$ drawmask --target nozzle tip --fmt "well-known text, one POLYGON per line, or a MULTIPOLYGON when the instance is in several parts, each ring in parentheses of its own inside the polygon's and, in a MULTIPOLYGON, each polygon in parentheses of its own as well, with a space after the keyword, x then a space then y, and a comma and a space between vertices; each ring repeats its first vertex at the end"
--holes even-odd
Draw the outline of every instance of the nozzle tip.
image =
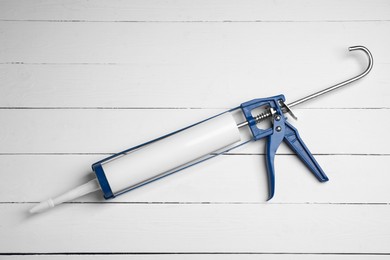
POLYGON ((54 203, 52 199, 48 199, 48 200, 41 202, 37 205, 30 209, 30 211, 29 211, 31 214, 38 213, 45 211, 48 209, 53 208, 55 206, 54 203))

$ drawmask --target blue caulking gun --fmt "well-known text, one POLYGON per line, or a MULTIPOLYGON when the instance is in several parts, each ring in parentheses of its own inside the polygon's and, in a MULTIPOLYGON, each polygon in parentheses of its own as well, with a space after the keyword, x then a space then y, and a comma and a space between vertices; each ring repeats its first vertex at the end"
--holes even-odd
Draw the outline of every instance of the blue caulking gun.
POLYGON ((31 213, 41 212, 64 202, 69 201, 84 195, 98 190, 102 191, 105 199, 109 199, 129 191, 140 187, 207 160, 250 142, 266 138, 266 159, 269 193, 269 199, 273 198, 275 182, 274 163, 275 154, 282 141, 286 142, 321 183, 329 180, 300 137, 297 130, 291 124, 286 121, 285 112, 295 118, 290 108, 358 80, 369 73, 373 65, 373 59, 369 50, 362 46, 349 47, 349 51, 359 50, 364 52, 368 58, 368 65, 365 71, 359 75, 286 105, 284 94, 267 98, 256 99, 243 103, 239 106, 189 126, 113 155, 92 165, 96 178, 57 197, 41 202, 30 210, 31 213), (239 124, 233 116, 234 111, 241 111, 245 120, 239 124), (259 124, 266 120, 271 121, 271 126, 264 129, 260 128, 259 124), (249 128, 250 137, 244 140, 242 132, 243 128, 247 133, 249 128), (256 110, 262 107, 262 112, 256 115, 251 114, 256 110))

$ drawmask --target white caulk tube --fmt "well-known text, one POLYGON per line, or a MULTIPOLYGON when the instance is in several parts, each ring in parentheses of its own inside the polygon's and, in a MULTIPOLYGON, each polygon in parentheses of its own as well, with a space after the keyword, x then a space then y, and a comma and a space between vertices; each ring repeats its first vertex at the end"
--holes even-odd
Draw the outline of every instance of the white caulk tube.
POLYGON ((169 136, 128 153, 121 153, 116 156, 111 157, 97 163, 92 166, 97 178, 70 191, 58 197, 40 203, 30 210, 31 213, 41 212, 64 202, 69 201, 97 190, 102 190, 103 194, 106 199, 115 197, 115 196, 143 185, 155 179, 163 176, 173 170, 211 153, 219 150, 240 141, 240 134, 236 122, 230 113, 224 113, 169 136))

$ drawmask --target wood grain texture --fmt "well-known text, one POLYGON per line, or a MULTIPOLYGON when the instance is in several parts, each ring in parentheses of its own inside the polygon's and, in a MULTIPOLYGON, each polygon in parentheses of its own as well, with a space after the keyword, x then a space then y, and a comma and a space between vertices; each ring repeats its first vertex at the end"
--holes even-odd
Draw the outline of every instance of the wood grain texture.
POLYGON ((36 20, 55 21, 61 22, 66 21, 78 22, 87 21, 175 21, 183 22, 194 21, 292 21, 348 21, 389 20, 388 12, 390 5, 388 1, 382 0, 315 1, 301 0, 296 0, 292 3, 288 0, 276 1, 268 0, 260 2, 253 0, 230 0, 226 1, 220 0, 207 1, 207 0, 196 1, 184 0, 186 1, 170 0, 166 1, 148 0, 126 1, 122 0, 108 1, 99 0, 91 1, 82 0, 76 1, 63 1, 57 0, 53 1, 41 0, 32 2, 27 0, 1 0, 0 5, 0 20, 25 20, 32 21, 36 20))
MULTIPOLYGON (((2 144, 0 152, 4 154, 15 153, 116 153, 170 132, 189 125, 221 112, 221 109, 173 109, 165 110, 103 109, 78 109, 74 110, 62 109, 7 109, 0 111, 0 133, 2 144)), ((356 109, 352 110, 344 109, 319 109, 313 110, 303 109, 295 111, 301 119, 292 123, 299 129, 302 138, 314 154, 369 154, 386 155, 390 154, 388 143, 383 141, 383 137, 390 131, 390 125, 384 122, 373 130, 373 125, 385 118, 389 117, 389 109, 356 109)), ((247 153, 264 154, 264 142, 260 140, 231 151, 235 153, 247 153)), ((284 144, 279 151, 283 153, 292 153, 284 144)))
MULTIPOLYGON (((376 64, 389 62, 390 51, 385 44, 389 42, 388 34, 379 32, 388 32, 390 22, 376 22, 342 23, 338 22, 324 23, 313 22, 309 23, 182 23, 94 23, 0 22, 1 37, 1 63, 23 62, 28 63, 61 63, 136 64, 140 66, 155 65, 167 66, 171 64, 186 66, 207 66, 216 72, 232 63, 249 68, 254 64, 266 66, 268 69, 261 74, 267 74, 277 67, 281 73, 290 68, 283 62, 292 62, 289 64, 308 64, 312 66, 328 63, 332 66, 341 66, 334 71, 344 67, 343 76, 366 66, 358 64, 355 57, 347 57, 347 47, 356 44, 367 45, 375 55, 376 64), (336 58, 345 64, 335 63, 336 58), (329 41, 330 36, 338 42, 329 41)), ((173 71, 169 76, 180 75, 173 71)))
MULTIPOLYGON (((358 204, 362 203, 379 204, 390 204, 390 196, 388 189, 390 182, 390 177, 386 168, 389 160, 389 156, 348 156, 344 155, 336 156, 316 156, 331 181, 327 183, 319 183, 295 156, 289 155, 280 155, 276 157, 276 195, 271 201, 267 202, 268 191, 264 155, 235 155, 219 157, 125 194, 114 199, 105 201, 99 192, 80 198, 76 202, 103 203, 166 203, 170 204, 185 203, 196 204, 209 203, 220 204, 238 203, 277 204, 315 203, 332 204, 358 204)), ((0 159, 0 167, 3 173, 7 173, 0 184, 0 203, 28 203, 41 201, 60 194, 70 189, 86 182, 94 177, 90 169, 91 164, 101 159, 105 155, 2 155, 0 159)))
POLYGON ((259 259, 259 258, 267 260, 283 260, 287 259, 289 260, 300 259, 304 260, 311 259, 317 260, 322 259, 326 260, 330 259, 335 260, 363 260, 367 259, 372 260, 379 260, 388 259, 388 255, 352 254, 342 254, 344 255, 336 254, 275 254, 259 253, 239 254, 241 253, 233 254, 228 253, 216 254, 215 253, 209 254, 206 253, 202 254, 180 254, 176 253, 162 254, 156 254, 154 253, 150 254, 146 253, 136 254, 122 254, 116 254, 74 254, 55 255, 51 254, 45 255, 46 254, 30 255, 6 255, 1 256, 1 259, 9 260, 18 259, 34 259, 32 260, 40 259, 69 260, 88 259, 86 260, 95 259, 106 259, 121 260, 125 259, 158 260, 182 259, 187 260, 210 259, 221 260, 231 259, 248 260, 259 259))
POLYGON ((389 131, 390 63, 390 2, 383 0, 308 1, 304 0, 253 1, 221 0, 109 1, 97 0, 55 1, 0 0, 0 259, 9 259, 259 259, 386 259, 390 256, 389 193, 390 176, 388 172, 389 143, 386 139, 389 131), (293 122, 329 177, 331 182, 320 184, 284 145, 276 158, 276 198, 266 203, 267 188, 264 163, 264 141, 257 142, 112 200, 104 202, 98 194, 91 194, 41 215, 29 216, 27 212, 38 201, 65 191, 90 179, 90 165, 103 157, 185 126, 255 98, 284 93, 289 102, 353 76, 366 68, 366 57, 360 53, 348 53, 347 46, 366 45, 374 55, 374 68, 367 78, 334 94, 306 104, 295 110, 300 120, 293 122))
MULTIPOLYGON (((295 64, 294 60, 280 59, 284 77, 278 77, 282 69, 272 68, 268 71, 267 64, 251 62, 247 64, 212 64, 218 68, 214 69, 200 61, 195 64, 140 65, 120 64, 90 64, 86 65, 74 64, 0 64, 0 78, 2 82, 2 94, 0 98, 0 107, 47 108, 59 107, 64 108, 96 107, 107 108, 229 108, 256 97, 270 96, 279 93, 285 93, 288 103, 357 74, 363 69, 355 66, 364 66, 365 58, 356 53, 349 56, 345 48, 339 48, 340 56, 329 63, 295 64), (307 73, 310 67, 316 67, 315 71, 307 73), (215 69, 221 72, 215 74, 215 69), (261 69, 268 72, 264 74, 261 69)), ((389 92, 388 72, 390 68, 389 62, 382 65, 376 64, 371 76, 342 90, 303 105, 308 108, 390 108, 388 100, 389 92)))
POLYGON ((357 86, 351 86, 335 94, 304 105, 309 108, 360 108, 364 107, 389 108, 388 96, 390 52, 387 47, 390 43, 390 22, 337 23, 229 23, 223 24, 191 23, 57 23, 1 22, 0 27, 0 76, 3 82, 4 95, 0 97, 0 107, 206 107, 210 108, 233 107, 244 101, 259 97, 269 96, 285 92, 289 102, 358 74, 365 68, 367 60, 363 53, 348 53, 347 47, 356 44, 363 44, 370 48, 375 58, 375 64, 369 78, 361 80, 357 86), (338 41, 329 41, 330 36, 338 41))
POLYGON ((26 212, 30 204, 5 205, 1 204, 0 209, 1 224, 0 229, 5 239, 0 245, 1 252, 221 252, 314 253, 389 253, 388 242, 390 231, 388 220, 390 216, 390 208, 386 205, 251 205, 244 204, 240 205, 128 205, 98 204, 68 205, 49 212, 31 217, 26 212))

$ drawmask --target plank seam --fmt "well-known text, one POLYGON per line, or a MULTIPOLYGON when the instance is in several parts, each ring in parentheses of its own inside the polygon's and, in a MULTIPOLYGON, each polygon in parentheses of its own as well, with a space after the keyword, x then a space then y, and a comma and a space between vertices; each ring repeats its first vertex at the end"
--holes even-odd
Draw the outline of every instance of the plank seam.
POLYGON ((69 20, 61 19, 57 20, 43 19, 27 19, 23 20, 9 19, 0 19, 0 22, 37 22, 60 23, 358 23, 385 22, 389 22, 389 19, 376 19, 354 20, 164 20, 120 20, 91 20, 73 19, 69 20))
MULTIPOLYGON (((90 153, 86 152, 87 153, 67 152, 62 153, 56 152, 51 153, 47 152, 29 153, 19 152, 21 153, 0 153, 0 156, 56 156, 79 155, 100 155, 107 156, 116 154, 117 153, 98 152, 94 153, 90 153)), ((390 154, 388 153, 311 153, 315 156, 390 156, 390 154)), ((264 153, 227 153, 223 154, 220 155, 224 156, 262 156, 266 154, 264 153)), ((278 153, 275 155, 280 156, 296 156, 296 154, 290 153, 278 153)), ((215 155, 213 152, 211 155, 215 155)))
MULTIPOLYGON (((92 202, 72 201, 70 202, 65 202, 62 204, 92 204, 90 205, 97 204, 108 204, 112 205, 116 204, 121 205, 151 205, 149 204, 156 205, 328 205, 326 206, 332 205, 355 206, 389 206, 390 202, 387 203, 383 202, 366 202, 368 203, 360 202, 171 202, 161 202, 157 201, 139 202, 124 202, 108 201, 100 202, 98 201, 92 202)), ((19 204, 35 204, 40 203, 37 201, 28 201, 20 202, 14 201, 8 202, 4 201, 0 203, 0 205, 19 204)))
MULTIPOLYGON (((0 107, 0 110, 215 110, 227 110, 232 108, 216 107, 0 107)), ((389 110, 390 107, 332 107, 314 107, 310 108, 299 108, 299 110, 389 110)))
POLYGON ((338 253, 336 252, 283 252, 46 252, 28 252, 24 253, 12 252, 7 253, 0 253, 0 255, 6 256, 15 255, 21 256, 26 255, 88 255, 237 255, 298 255, 390 255, 390 252, 379 253, 361 252, 363 253, 347 252, 338 253))
MULTIPOLYGON (((99 65, 106 66, 104 65, 117 66, 124 66, 135 65, 131 63, 119 62, 34 62, 14 61, 2 61, 4 62, 0 62, 0 65, 38 65, 36 66, 43 65, 54 65, 52 66, 59 65, 57 66, 66 65, 99 65)), ((382 62, 378 62, 374 63, 377 65, 379 64, 383 65, 387 65, 390 64, 389 62, 388 62, 380 61, 382 62)))

